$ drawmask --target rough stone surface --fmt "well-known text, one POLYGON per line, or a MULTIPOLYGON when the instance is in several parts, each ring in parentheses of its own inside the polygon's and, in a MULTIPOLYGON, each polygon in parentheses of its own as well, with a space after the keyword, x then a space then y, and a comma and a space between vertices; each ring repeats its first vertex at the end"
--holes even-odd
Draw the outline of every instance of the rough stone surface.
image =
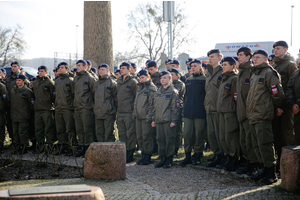
POLYGON ((85 156, 84 173, 84 177, 87 179, 93 179, 98 180, 96 179, 119 180, 124 180, 126 177, 126 150, 125 143, 115 142, 96 142, 91 144, 87 151, 85 156))
POLYGON ((0 191, 0 200, 63 200, 102 200, 106 199, 101 188, 100 187, 92 186, 88 186, 91 190, 91 192, 87 192, 69 193, 64 193, 44 194, 26 195, 10 196, 8 190, 4 190, 0 191))
POLYGON ((288 146, 282 148, 281 160, 280 164, 281 174, 281 179, 282 179, 281 183, 281 187, 290 192, 299 193, 300 193, 300 146, 288 146))

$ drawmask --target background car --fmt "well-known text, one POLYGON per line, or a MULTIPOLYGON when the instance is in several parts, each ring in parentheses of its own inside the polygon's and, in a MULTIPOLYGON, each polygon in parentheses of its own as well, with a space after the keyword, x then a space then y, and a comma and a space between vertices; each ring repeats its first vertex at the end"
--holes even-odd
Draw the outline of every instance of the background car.
MULTIPOLYGON (((28 77, 29 78, 36 77, 38 72, 38 70, 34 68, 25 66, 21 66, 21 68, 23 68, 25 70, 27 78, 28 77)), ((9 76, 12 70, 11 67, 7 67, 3 68, 6 70, 6 77, 9 76)))

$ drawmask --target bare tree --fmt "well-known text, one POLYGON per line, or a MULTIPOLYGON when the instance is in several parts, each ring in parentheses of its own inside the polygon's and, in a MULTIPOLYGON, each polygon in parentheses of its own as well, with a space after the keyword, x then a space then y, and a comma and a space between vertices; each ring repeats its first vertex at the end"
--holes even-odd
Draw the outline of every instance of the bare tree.
POLYGON ((22 56, 26 49, 26 43, 21 32, 22 28, 18 25, 14 28, 6 28, 0 27, 0 67, 3 67, 7 65, 14 60, 19 60, 21 56, 22 56))
MULTIPOLYGON (((162 2, 157 2, 153 3, 149 2, 140 4, 133 10, 131 10, 127 16, 127 24, 129 29, 129 39, 132 41, 134 38, 137 45, 135 53, 132 57, 137 57, 141 59, 149 59, 153 60, 160 61, 163 53, 167 53, 168 38, 167 31, 167 23, 163 21, 163 17, 162 2)), ((176 4, 174 20, 173 25, 173 49, 174 55, 178 54, 180 49, 181 51, 189 45, 193 40, 191 36, 192 29, 188 30, 187 16, 183 14, 184 12, 180 3, 176 4)))

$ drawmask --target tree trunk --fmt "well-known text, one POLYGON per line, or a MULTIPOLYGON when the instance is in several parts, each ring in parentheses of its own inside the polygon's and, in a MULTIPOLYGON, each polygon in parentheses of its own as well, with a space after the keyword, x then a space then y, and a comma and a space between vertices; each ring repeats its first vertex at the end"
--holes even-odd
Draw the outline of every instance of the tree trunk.
POLYGON ((105 63, 109 65, 112 72, 113 72, 113 50, 112 31, 111 8, 111 1, 85 1, 84 4, 84 56, 83 56, 85 60, 90 60, 94 67, 98 68, 99 64, 105 63))

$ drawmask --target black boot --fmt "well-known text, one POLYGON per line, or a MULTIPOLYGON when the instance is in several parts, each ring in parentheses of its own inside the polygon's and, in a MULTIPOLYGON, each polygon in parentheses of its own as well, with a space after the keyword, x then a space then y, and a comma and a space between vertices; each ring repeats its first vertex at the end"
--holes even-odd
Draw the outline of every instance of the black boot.
POLYGON ((259 163, 250 163, 250 168, 248 172, 246 173, 249 177, 250 176, 257 171, 259 167, 259 163))
POLYGON ((54 155, 60 155, 65 153, 65 150, 66 146, 62 144, 60 144, 57 149, 54 155))
POLYGON ((265 167, 259 167, 261 168, 257 168, 259 169, 251 175, 250 178, 253 180, 259 180, 265 176, 266 175, 266 171, 265 167))
POLYGON ((166 161, 164 165, 163 166, 164 169, 171 168, 173 163, 173 155, 172 155, 168 157, 166 157, 166 161))
POLYGON ((258 181, 267 185, 277 182, 278 179, 276 173, 276 166, 273 166, 269 168, 265 168, 266 172, 266 175, 262 178, 258 181))
POLYGON ((135 150, 136 149, 131 149, 133 150, 128 150, 127 159, 126 158, 126 163, 130 163, 130 162, 134 161, 133 155, 135 150))
POLYGON ((52 154, 53 152, 53 145, 51 144, 46 144, 44 148, 46 149, 44 151, 46 156, 48 156, 52 154))
POLYGON ((215 160, 216 156, 215 154, 212 158, 207 159, 207 162, 211 162, 215 160))
POLYGON ((201 159, 200 161, 201 155, 201 153, 194 153, 194 158, 192 162, 193 165, 201 165, 201 159))
POLYGON ((214 160, 212 162, 205 165, 207 167, 214 167, 220 163, 222 159, 222 157, 219 153, 218 155, 216 155, 214 160))
POLYGON ((188 164, 192 164, 191 153, 192 152, 186 152, 185 155, 186 153, 186 158, 182 161, 180 163, 181 166, 184 166, 188 164))
POLYGON ((138 161, 135 163, 138 165, 142 164, 140 163, 143 162, 145 158, 145 154, 143 152, 142 154, 142 158, 138 161))
POLYGON ((74 155, 76 156, 74 157, 79 157, 84 155, 86 150, 85 146, 81 146, 80 151, 74 155))
POLYGON ((233 156, 229 156, 229 160, 227 164, 225 165, 224 165, 223 169, 227 171, 235 171, 237 167, 237 161, 238 161, 236 157, 233 156))
POLYGON ((149 165, 151 162, 151 154, 144 154, 144 158, 140 163, 140 165, 149 165))
POLYGON ((27 145, 25 144, 21 144, 18 149, 18 154, 21 155, 28 153, 27 152, 27 145))
POLYGON ((32 153, 36 154, 40 154, 40 153, 44 152, 45 148, 45 144, 43 143, 38 143, 37 142, 36 147, 33 151, 32 153))
POLYGON ((0 146, 0 154, 4 153, 4 145, 2 143, 0 146))
POLYGON ((84 147, 85 148, 84 153, 82 156, 82 158, 86 158, 85 157, 86 152, 89 147, 89 145, 84 147))
POLYGON ((155 168, 159 168, 164 166, 166 162, 166 156, 162 156, 161 159, 161 161, 157 164, 155 164, 155 168))
POLYGON ((247 174, 247 172, 249 172, 251 168, 250 162, 248 160, 246 163, 246 166, 243 167, 236 170, 236 173, 239 174, 247 174))
POLYGON ((220 155, 222 156, 222 160, 221 160, 220 164, 216 165, 216 168, 219 169, 223 169, 224 165, 226 165, 228 163, 229 157, 228 155, 220 155))
POLYGON ((64 156, 73 156, 73 153, 72 146, 66 145, 65 152, 64 156))

